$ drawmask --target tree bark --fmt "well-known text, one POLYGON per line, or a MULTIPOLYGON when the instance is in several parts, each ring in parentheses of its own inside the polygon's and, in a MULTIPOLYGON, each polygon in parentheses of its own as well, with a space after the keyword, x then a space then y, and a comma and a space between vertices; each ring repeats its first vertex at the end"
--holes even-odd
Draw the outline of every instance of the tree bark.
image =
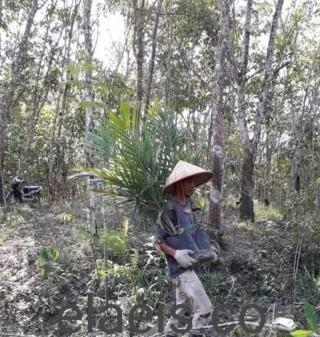
MULTIPOLYGON (((92 152, 88 146, 86 141, 90 133, 94 130, 93 111, 92 103, 94 102, 92 73, 93 58, 92 35, 91 13, 92 5, 92 0, 83 0, 83 27, 85 42, 85 47, 86 63, 89 67, 86 67, 85 76, 85 100, 86 104, 85 117, 85 147, 84 145, 85 153, 86 167, 91 168, 94 166, 94 160, 92 152)), ((97 224, 95 218, 95 195, 92 189, 90 178, 87 178, 86 193, 88 212, 88 221, 87 225, 90 226, 91 234, 96 236, 98 232, 97 224)))
POLYGON ((274 55, 274 50, 276 34, 278 24, 284 0, 278 0, 276 6, 275 12, 273 16, 272 24, 270 32, 267 52, 265 64, 265 71, 264 78, 259 99, 258 107, 257 112, 255 116, 255 126, 253 140, 253 155, 255 160, 258 145, 260 141, 261 129, 262 124, 265 117, 267 108, 267 104, 269 100, 269 94, 271 82, 273 77, 273 73, 272 66, 274 55))
POLYGON ((242 164, 241 188, 240 205, 240 218, 243 219, 254 221, 253 196, 254 192, 253 179, 254 165, 254 161, 252 151, 249 149, 244 149, 244 156, 242 164))
POLYGON ((271 200, 270 195, 270 184, 272 179, 271 174, 272 162, 271 164, 272 159, 273 149, 273 144, 271 130, 271 126, 270 115, 268 115, 266 119, 266 145, 265 143, 266 151, 266 159, 265 157, 266 163, 266 173, 265 178, 266 180, 264 186, 263 192, 263 196, 260 201, 261 201, 265 202, 266 198, 269 202, 271 200))
POLYGON ((242 57, 240 66, 235 65, 235 61, 232 63, 236 66, 233 70, 236 74, 237 90, 237 99, 238 103, 237 116, 240 132, 242 145, 243 155, 241 172, 240 195, 240 218, 254 219, 253 208, 253 196, 252 175, 250 178, 250 173, 253 174, 253 165, 252 146, 250 141, 246 117, 246 77, 248 66, 251 31, 251 19, 253 0, 248 0, 247 2, 245 22, 244 31, 244 35, 242 45, 242 57), (241 72, 237 73, 237 68, 239 68, 241 72))
POLYGON ((143 74, 144 54, 144 38, 145 30, 144 32, 145 16, 145 0, 133 0, 134 4, 135 19, 134 26, 134 53, 136 58, 137 66, 137 122, 136 126, 139 131, 142 111, 142 104, 144 92, 143 87, 143 78, 144 78, 143 74))
POLYGON ((212 167, 213 171, 212 186, 211 186, 209 210, 209 224, 218 231, 218 235, 220 236, 224 233, 221 227, 221 212, 220 201, 222 193, 223 166, 224 152, 224 126, 222 108, 222 99, 224 83, 223 78, 226 53, 229 30, 230 5, 228 0, 219 0, 219 4, 221 16, 220 23, 220 33, 216 57, 215 64, 214 78, 212 92, 212 119, 211 123, 212 127, 213 161, 212 167))
POLYGON ((162 0, 158 0, 158 3, 156 11, 155 22, 152 38, 152 49, 149 67, 149 71, 148 82, 147 86, 146 99, 144 115, 144 120, 145 122, 148 113, 148 109, 150 104, 153 80, 154 71, 155 59, 157 43, 157 37, 159 22, 160 15, 162 4, 162 0))
MULTIPOLYGON (((3 116, 1 112, 0 117, 0 202, 1 204, 5 204, 5 199, 4 180, 4 138, 4 134, 1 129, 4 128, 3 116)), ((0 97, 1 99, 1 95, 0 97)))
MULTIPOLYGON (((0 0, 0 27, 3 27, 3 0, 0 0)), ((0 62, 1 60, 0 66, 2 67, 3 64, 1 55, 2 53, 2 36, 0 33, 0 62)), ((1 71, 0 73, 1 75, 1 71)))
MULTIPOLYGON (((92 104, 94 100, 93 94, 92 81, 92 70, 93 52, 92 35, 91 14, 92 4, 92 0, 83 0, 83 27, 85 42, 85 49, 86 61, 85 61, 87 65, 85 73, 85 100, 86 104, 85 115, 85 135, 87 139, 89 133, 93 130, 94 126, 93 117, 93 111, 92 104)), ((93 167, 94 165, 92 151, 89 150, 88 146, 85 146, 85 151, 86 167, 93 167)))

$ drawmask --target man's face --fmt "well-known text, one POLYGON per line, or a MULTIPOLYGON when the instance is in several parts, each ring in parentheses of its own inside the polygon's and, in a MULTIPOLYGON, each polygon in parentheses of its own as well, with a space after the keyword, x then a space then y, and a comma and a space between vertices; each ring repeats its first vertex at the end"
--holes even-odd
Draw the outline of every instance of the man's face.
POLYGON ((189 198, 193 194, 195 186, 192 178, 189 178, 185 179, 181 182, 183 191, 185 196, 185 197, 189 198))

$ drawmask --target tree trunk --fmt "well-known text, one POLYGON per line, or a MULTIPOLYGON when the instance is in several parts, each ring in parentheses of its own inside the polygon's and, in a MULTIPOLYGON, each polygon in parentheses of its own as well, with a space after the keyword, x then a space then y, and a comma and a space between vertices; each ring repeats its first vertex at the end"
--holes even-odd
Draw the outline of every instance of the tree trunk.
MULTIPOLYGON (((248 0, 247 3, 244 31, 244 36, 242 44, 242 58, 240 66, 240 72, 236 78, 237 84, 237 98, 238 104, 237 117, 240 131, 243 153, 241 176, 240 193, 240 219, 254 219, 253 208, 253 188, 252 184, 253 178, 252 176, 253 172, 252 150, 246 118, 246 78, 249 56, 249 51, 251 32, 251 17, 253 0, 248 0)), ((233 70, 236 74, 238 66, 234 64, 235 61, 232 63, 236 66, 233 70)))
MULTIPOLYGON (((91 18, 92 0, 83 0, 83 27, 85 42, 85 51, 86 59, 85 61, 87 65, 85 73, 85 100, 86 104, 85 115, 85 137, 87 138, 89 134, 94 128, 93 115, 93 111, 92 104, 94 100, 93 94, 92 81, 92 62, 93 56, 92 33, 91 18)), ((86 167, 92 167, 94 166, 92 150, 91 152, 87 145, 85 148, 85 153, 86 167)))
MULTIPOLYGON (((85 76, 85 100, 86 104, 85 117, 85 138, 88 139, 90 132, 92 132, 94 127, 92 102, 94 102, 92 83, 92 62, 93 58, 92 35, 91 13, 92 5, 92 0, 83 0, 83 27, 85 42, 85 47, 86 63, 89 67, 86 67, 85 76)), ((97 225, 95 219, 95 195, 92 189, 90 178, 88 176, 87 181, 86 190, 86 194, 88 210, 88 221, 87 225, 90 226, 91 234, 97 235, 98 233, 97 225)), ((87 145, 85 139, 85 147, 84 145, 85 153, 86 167, 91 169, 94 165, 93 153, 87 145)))
POLYGON ((156 51, 157 41, 157 36, 159 23, 159 19, 162 5, 162 0, 158 0, 158 3, 156 11, 155 23, 152 38, 152 49, 149 67, 149 73, 147 89, 146 96, 145 111, 144 116, 144 120, 145 122, 148 113, 148 109, 150 104, 151 98, 152 86, 153 82, 154 68, 156 51))
MULTIPOLYGON (((0 131, 0 204, 5 204, 5 199, 4 180, 4 133, 0 131)), ((0 128, 2 128, 1 125, 3 125, 2 120, 2 116, 0 113, 0 128)))
POLYGON ((264 78, 261 89, 260 93, 258 106, 256 115, 255 116, 255 123, 254 134, 252 143, 253 147, 254 161, 255 159, 258 146, 260 141, 261 129, 262 124, 265 117, 267 108, 267 104, 269 100, 269 93, 272 80, 273 76, 273 71, 272 66, 274 54, 274 50, 276 34, 278 23, 282 8, 284 0, 278 0, 272 22, 270 33, 265 64, 265 71, 264 78))
POLYGON ((143 78, 144 78, 143 74, 144 54, 144 38, 145 8, 145 0, 134 0, 135 21, 134 24, 134 53, 136 58, 137 66, 137 128, 139 131, 142 111, 143 89, 143 78), (140 3, 140 5, 137 4, 140 3))
POLYGON ((244 148, 244 156, 242 164, 241 181, 240 209, 240 219, 246 219, 244 220, 250 219, 253 223, 254 221, 253 193, 254 195, 253 179, 254 163, 252 151, 250 148, 244 148))
MULTIPOLYGON (((0 27, 3 27, 3 0, 0 0, 0 27)), ((1 54, 2 48, 2 34, 0 34, 0 62, 1 60, 0 66, 2 69, 3 64, 1 56, 2 52, 1 54)), ((1 71, 0 73, 1 75, 1 71)), ((0 197, 1 199, 1 195, 0 197)))
POLYGON ((209 224, 218 231, 218 235, 220 236, 224 233, 221 227, 221 212, 220 201, 222 193, 223 162, 224 154, 224 127, 222 109, 222 99, 224 83, 223 78, 226 52, 229 30, 230 5, 228 0, 220 0, 219 3, 221 16, 220 23, 220 33, 215 63, 215 68, 212 92, 212 119, 211 123, 212 127, 213 149, 213 163, 212 167, 214 174, 212 179, 212 183, 210 195, 209 214, 209 224))
POLYGON ((272 141, 270 119, 270 115, 268 114, 266 121, 266 171, 265 180, 262 200, 265 204, 266 200, 270 201, 271 200, 270 195, 270 186, 272 178, 271 175, 271 171, 272 165, 271 160, 272 162, 273 146, 272 141))
POLYGON ((238 84, 239 118, 244 154, 242 166, 240 210, 240 219, 250 219, 254 222, 253 195, 254 188, 253 183, 253 179, 254 167, 257 153, 258 145, 260 141, 261 131, 261 127, 266 114, 267 105, 269 98, 269 91, 273 75, 272 66, 276 33, 280 14, 282 9, 283 0, 278 0, 272 22, 270 33, 265 65, 264 79, 261 88, 257 110, 255 117, 254 134, 252 141, 249 141, 248 130, 245 117, 245 108, 244 104, 245 100, 245 91, 247 67, 248 62, 250 35, 250 27, 252 7, 252 0, 248 0, 244 39, 243 48, 241 73, 239 77, 238 84))

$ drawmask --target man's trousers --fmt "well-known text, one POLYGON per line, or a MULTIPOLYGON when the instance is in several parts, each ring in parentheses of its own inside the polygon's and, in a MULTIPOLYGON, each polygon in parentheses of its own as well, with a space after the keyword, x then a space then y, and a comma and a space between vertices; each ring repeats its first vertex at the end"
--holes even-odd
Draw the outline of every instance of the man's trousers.
MULTIPOLYGON (((209 298, 203 286, 196 273, 192 270, 188 270, 172 280, 176 287, 176 305, 183 305, 187 307, 192 316, 193 314, 191 333, 201 335, 200 328, 207 326, 211 318, 213 308, 209 298)), ((172 325, 178 328, 179 320, 171 316, 168 321, 165 327, 165 334, 175 336, 178 334, 172 330, 172 325)), ((184 313, 184 308, 176 310, 176 314, 180 316, 184 313)))

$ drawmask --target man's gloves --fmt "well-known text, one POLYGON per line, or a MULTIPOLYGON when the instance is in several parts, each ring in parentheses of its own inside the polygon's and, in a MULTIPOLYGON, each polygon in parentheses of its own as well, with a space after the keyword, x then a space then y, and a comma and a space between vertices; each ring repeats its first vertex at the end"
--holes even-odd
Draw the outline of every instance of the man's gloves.
POLYGON ((189 255, 189 253, 192 254, 193 252, 194 251, 187 249, 183 249, 185 250, 176 250, 174 257, 179 264, 183 267, 185 268, 189 267, 193 264, 197 262, 197 260, 193 258, 189 255))
POLYGON ((218 250, 215 246, 211 245, 211 250, 213 254, 212 263, 213 263, 217 262, 219 258, 218 255, 218 250))
POLYGON ((161 254, 162 252, 161 248, 159 244, 160 243, 155 242, 153 246, 158 254, 161 254))

